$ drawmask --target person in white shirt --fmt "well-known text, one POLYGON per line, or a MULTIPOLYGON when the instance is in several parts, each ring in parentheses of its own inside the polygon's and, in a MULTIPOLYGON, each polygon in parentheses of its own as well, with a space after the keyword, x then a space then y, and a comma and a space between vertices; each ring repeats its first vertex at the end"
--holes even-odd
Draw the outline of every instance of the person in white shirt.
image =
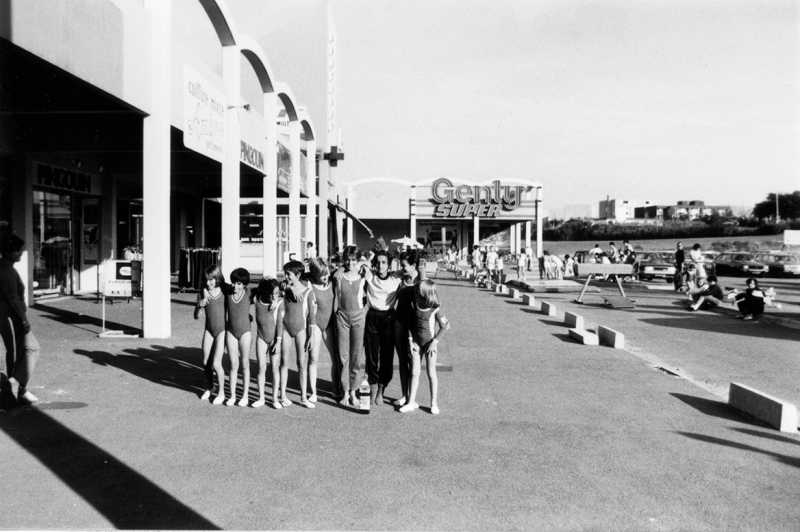
POLYGON ((495 275, 497 271, 497 262, 498 256, 496 247, 489 246, 487 254, 486 259, 487 268, 490 279, 495 279, 495 275))

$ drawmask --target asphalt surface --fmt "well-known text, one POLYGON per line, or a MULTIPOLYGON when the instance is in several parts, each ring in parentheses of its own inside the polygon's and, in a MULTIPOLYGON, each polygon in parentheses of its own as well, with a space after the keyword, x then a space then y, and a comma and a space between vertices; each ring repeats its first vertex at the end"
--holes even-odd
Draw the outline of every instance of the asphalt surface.
MULTIPOLYGON (((0 412, 4 504, 0 527, 17 529, 83 529, 114 528, 415 530, 419 529, 666 530, 796 530, 800 517, 800 437, 770 428, 727 407, 717 389, 730 377, 757 387, 773 387, 788 400, 800 398, 791 382, 798 382, 797 332, 762 322, 748 329, 728 315, 706 313, 688 314, 673 303, 676 295, 636 288, 637 310, 623 311, 602 308, 596 293, 577 309, 591 324, 606 324, 628 335, 629 350, 582 346, 569 339, 560 317, 576 294, 546 294, 559 305, 560 318, 551 317, 447 275, 438 276, 444 311, 453 325, 441 343, 441 357, 454 370, 439 373, 441 415, 430 415, 426 377, 420 377, 420 410, 403 415, 387 404, 363 416, 324 397, 314 411, 295 405, 281 410, 215 406, 198 399, 203 381, 199 346, 203 323, 191 319, 194 294, 173 294, 173 338, 162 340, 98 338, 100 306, 89 300, 69 299, 48 302, 31 309, 31 322, 44 350, 32 389, 42 399, 37 406, 0 412), (674 377, 654 367, 679 365, 688 378, 674 377)), ((110 328, 137 327, 140 304, 136 301, 106 307, 110 328)), ((320 369, 320 390, 329 390, 329 364, 320 369)), ((397 397, 397 376, 386 395, 397 397)), ((297 380, 290 381, 290 398, 296 398, 297 380)))

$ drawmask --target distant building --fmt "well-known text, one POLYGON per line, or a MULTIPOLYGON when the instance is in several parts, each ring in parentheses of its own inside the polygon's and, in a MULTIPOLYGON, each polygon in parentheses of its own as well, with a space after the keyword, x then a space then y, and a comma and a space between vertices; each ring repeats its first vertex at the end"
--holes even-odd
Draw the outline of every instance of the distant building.
POLYGON ((717 215, 725 217, 732 216, 732 210, 730 206, 717 206, 705 205, 705 201, 695 200, 690 201, 679 201, 674 205, 652 205, 634 208, 634 218, 644 220, 648 219, 667 220, 696 220, 706 216, 717 215))
POLYGON ((600 201, 598 218, 621 223, 634 218, 634 211, 637 206, 644 207, 650 205, 650 201, 642 200, 631 200, 610 199, 600 201))

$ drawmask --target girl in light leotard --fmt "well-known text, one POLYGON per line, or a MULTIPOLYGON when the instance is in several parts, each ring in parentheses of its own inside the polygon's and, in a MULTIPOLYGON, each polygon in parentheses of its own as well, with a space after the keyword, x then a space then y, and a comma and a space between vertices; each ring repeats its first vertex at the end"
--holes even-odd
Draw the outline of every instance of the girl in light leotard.
POLYGON ((331 377, 334 399, 341 400, 343 393, 341 382, 341 362, 339 358, 336 340, 336 317, 337 303, 333 285, 330 281, 330 270, 324 259, 318 257, 311 259, 309 265, 309 271, 311 275, 311 287, 314 292, 316 304, 316 313, 314 331, 309 360, 309 380, 311 388, 311 395, 308 400, 315 403, 317 399, 316 390, 317 364, 319 355, 320 345, 323 340, 331 358, 331 377))
POLYGON ((225 403, 228 407, 236 404, 236 390, 238 382, 238 370, 241 362, 243 385, 243 395, 238 405, 244 407, 248 406, 249 402, 250 370, 249 357, 252 342, 250 306, 252 300, 249 287, 250 275, 245 268, 236 268, 231 273, 231 289, 226 296, 227 318, 227 345, 231 366, 229 376, 229 387, 230 397, 225 403))
POLYGON ((431 414, 439 414, 438 401, 438 379, 436 373, 436 363, 437 347, 439 339, 449 328, 449 323, 446 317, 441 312, 439 299, 434 281, 428 279, 420 282, 416 287, 415 300, 413 307, 412 323, 408 338, 410 351, 412 356, 412 365, 410 391, 407 404, 399 409, 401 413, 410 412, 419 407, 415 401, 419 382, 420 366, 420 358, 424 355, 427 360, 427 372, 430 384, 431 405, 430 410, 431 414), (438 331, 435 330, 435 322, 439 325, 438 331))
POLYGON ((293 344, 296 352, 298 371, 300 382, 300 403, 307 408, 315 408, 315 404, 307 400, 307 353, 310 349, 313 336, 313 328, 315 320, 315 305, 313 290, 309 287, 305 287, 300 281, 300 277, 306 269, 303 263, 298 261, 291 261, 283 266, 287 284, 284 294, 284 302, 283 339, 281 349, 281 378, 280 387, 281 397, 280 404, 286 408, 293 403, 286 397, 286 384, 288 376, 288 359, 293 344))
POLYGON ((205 326, 202 340, 203 364, 206 381, 206 389, 200 400, 208 400, 214 390, 214 372, 216 372, 218 382, 216 391, 217 395, 212 403, 218 405, 223 403, 225 399, 224 390, 224 370, 222 364, 222 360, 225 342, 225 300, 222 288, 225 284, 224 275, 215 263, 205 270, 206 287, 198 295, 198 299, 194 314, 196 321, 200 316, 200 311, 205 313, 205 326))
POLYGON ((342 364, 341 375, 342 390, 345 394, 339 404, 347 405, 348 395, 353 407, 359 403, 356 393, 358 387, 364 348, 365 319, 367 311, 365 285, 365 280, 359 271, 358 262, 359 253, 356 246, 347 246, 342 254, 343 270, 337 272, 336 295, 338 306, 336 315, 337 325, 337 335, 339 356, 342 364))
POLYGON ((280 359, 283 336, 283 324, 284 312, 281 286, 277 280, 272 278, 263 278, 260 282, 254 300, 256 314, 257 336, 256 350, 258 362, 258 371, 257 380, 259 399, 251 405, 255 408, 259 408, 265 404, 265 386, 267 363, 267 355, 269 352, 269 362, 272 368, 272 403, 274 408, 278 409, 282 407, 278 399, 278 393, 280 381, 280 359))

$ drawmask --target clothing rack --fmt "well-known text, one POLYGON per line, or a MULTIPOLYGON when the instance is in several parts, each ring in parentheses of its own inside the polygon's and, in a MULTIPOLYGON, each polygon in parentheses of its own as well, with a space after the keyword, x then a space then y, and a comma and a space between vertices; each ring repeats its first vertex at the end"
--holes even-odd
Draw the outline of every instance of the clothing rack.
POLYGON ((204 248, 180 248, 179 262, 178 285, 182 292, 189 288, 200 290, 205 286, 205 281, 204 272, 211 265, 220 263, 220 249, 204 248))

